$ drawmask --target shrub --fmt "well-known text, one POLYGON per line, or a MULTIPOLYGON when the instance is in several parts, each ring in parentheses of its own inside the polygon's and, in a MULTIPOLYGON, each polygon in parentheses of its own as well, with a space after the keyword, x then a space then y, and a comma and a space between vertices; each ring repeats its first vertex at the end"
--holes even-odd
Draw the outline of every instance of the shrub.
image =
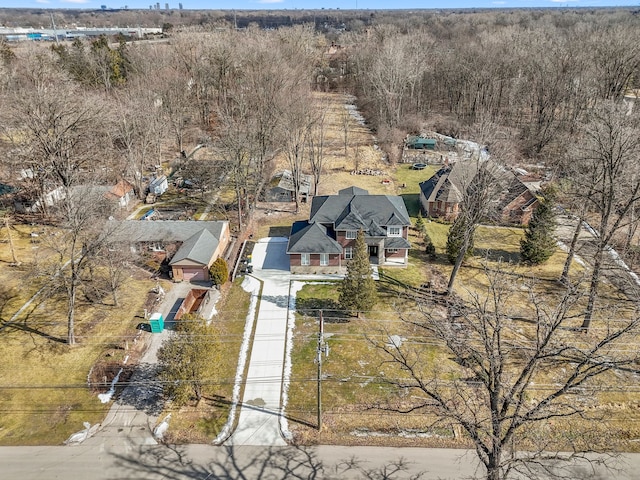
POLYGON ((229 273, 227 263, 223 258, 217 258, 213 263, 210 268, 210 272, 211 278, 214 284, 219 286, 224 284, 228 279, 229 273))

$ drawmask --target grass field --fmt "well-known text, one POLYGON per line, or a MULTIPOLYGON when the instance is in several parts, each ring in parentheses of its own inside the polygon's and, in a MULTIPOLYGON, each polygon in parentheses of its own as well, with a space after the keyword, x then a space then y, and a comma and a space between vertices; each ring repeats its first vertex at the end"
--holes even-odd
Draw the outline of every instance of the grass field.
POLYGON ((234 384, 234 378, 238 361, 250 299, 250 295, 242 289, 239 281, 224 287, 224 295, 220 304, 216 305, 217 314, 211 319, 217 329, 219 337, 216 341, 216 347, 224 351, 220 359, 220 364, 211 366, 211 371, 206 380, 208 384, 205 390, 204 399, 197 405, 189 405, 177 409, 168 403, 166 410, 161 414, 160 419, 171 412, 171 421, 166 440, 171 443, 209 443, 218 435, 228 419, 234 384))
POLYGON ((89 373, 96 362, 119 366, 124 356, 135 353, 143 345, 134 341, 138 332, 134 326, 141 320, 135 315, 141 315, 146 295, 155 282, 130 278, 123 288, 128 292, 119 306, 79 304, 77 310, 76 328, 78 344, 71 346, 46 337, 63 338, 66 331, 63 305, 48 299, 37 301, 27 316, 22 317, 19 329, 8 328, 3 331, 3 340, 0 344, 0 354, 4 360, 0 371, 0 395, 3 411, 0 421, 0 445, 59 445, 73 433, 83 429, 83 422, 96 423, 101 422, 110 404, 102 404, 87 383, 89 373))

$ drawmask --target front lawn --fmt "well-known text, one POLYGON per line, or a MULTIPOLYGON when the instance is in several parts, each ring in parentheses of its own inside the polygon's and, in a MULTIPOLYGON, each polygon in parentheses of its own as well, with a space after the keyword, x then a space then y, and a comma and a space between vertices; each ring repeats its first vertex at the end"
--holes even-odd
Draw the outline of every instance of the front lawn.
POLYGON ((216 306, 217 313, 212 320, 218 331, 218 338, 214 340, 216 347, 224 352, 218 365, 211 365, 211 371, 204 380, 206 384, 204 398, 199 404, 192 404, 181 407, 175 407, 168 403, 159 420, 171 413, 170 427, 165 437, 166 441, 179 444, 188 443, 209 443, 219 434, 226 423, 229 416, 236 372, 250 300, 250 294, 242 289, 240 279, 232 284, 225 287, 223 296, 216 306))
POLYGON ((3 359, 3 367, 0 371, 0 397, 3 407, 3 414, 0 418, 0 445, 59 445, 72 434, 83 429, 83 422, 100 423, 111 405, 99 402, 96 394, 108 390, 108 384, 96 389, 88 386, 87 378, 96 362, 119 369, 124 356, 135 353, 142 344, 134 342, 139 333, 135 328, 142 314, 147 293, 156 283, 149 280, 130 278, 123 287, 127 295, 121 295, 121 303, 118 307, 80 302, 76 310, 76 331, 78 344, 70 346, 61 341, 67 330, 64 303, 50 298, 38 298, 19 318, 18 328, 6 328, 3 332, 3 340, 0 344, 0 355, 3 359))

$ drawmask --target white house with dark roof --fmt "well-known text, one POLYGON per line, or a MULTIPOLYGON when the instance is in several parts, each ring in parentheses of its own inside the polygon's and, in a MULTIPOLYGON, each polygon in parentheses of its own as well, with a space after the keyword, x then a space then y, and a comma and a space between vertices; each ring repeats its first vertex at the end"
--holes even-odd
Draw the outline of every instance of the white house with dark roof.
POLYGON ((313 197, 309 221, 301 221, 293 223, 287 249, 290 260, 290 269, 292 273, 336 273, 343 272, 347 263, 352 257, 358 231, 363 230, 369 250, 370 262, 376 265, 406 266, 410 244, 408 240, 408 229, 411 224, 409 215, 402 198, 398 196, 382 195, 370 195, 368 191, 357 187, 350 187, 342 190, 336 195, 313 197))

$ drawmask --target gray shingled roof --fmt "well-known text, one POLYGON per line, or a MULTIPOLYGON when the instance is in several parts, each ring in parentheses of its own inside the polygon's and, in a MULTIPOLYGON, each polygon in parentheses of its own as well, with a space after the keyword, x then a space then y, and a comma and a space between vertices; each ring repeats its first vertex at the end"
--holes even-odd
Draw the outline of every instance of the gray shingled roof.
POLYGON ((305 221, 303 222, 295 222, 292 227, 287 249, 287 254, 296 253, 342 253, 342 246, 335 240, 327 235, 327 229, 323 226, 317 223, 309 223, 305 221))
POLYGON ((501 167, 489 159, 481 163, 467 159, 442 168, 427 180, 419 184, 422 193, 428 202, 441 201, 451 203, 460 203, 463 198, 462 193, 471 183, 482 165, 496 181, 496 187, 502 190, 500 196, 501 204, 500 209, 525 192, 527 188, 512 172, 501 167))
POLYGON ((224 221, 190 221, 148 220, 126 220, 118 222, 114 220, 110 222, 108 229, 113 232, 112 239, 117 242, 126 242, 130 243, 145 242, 164 242, 185 241, 200 231, 204 229, 210 232, 216 239, 220 239, 223 229, 228 222, 224 221), (115 223, 119 224, 114 226, 115 223))
POLYGON ((390 225, 410 225, 410 218, 402 198, 398 196, 376 195, 369 195, 368 192, 351 195, 347 191, 360 192, 367 192, 356 187, 341 190, 339 195, 313 197, 309 221, 325 224, 340 225, 340 229, 358 230, 361 228, 366 230, 371 220, 383 227, 390 225), (344 228, 342 224, 343 220, 348 218, 348 228, 344 228), (359 224, 359 217, 364 221, 359 224), (355 212, 352 216, 348 215, 355 212))
POLYGON ((183 243, 172 259, 169 264, 172 265, 184 260, 190 260, 203 265, 207 265, 211 259, 213 254, 219 243, 218 239, 214 237, 212 233, 205 229, 203 229, 192 236, 185 241, 183 243))
POLYGON ((384 249, 407 249, 411 247, 410 243, 407 239, 400 237, 386 237, 384 240, 384 249))
POLYGON ((366 190, 355 186, 351 186, 341 190, 337 193, 340 195, 369 195, 369 192, 366 190))

